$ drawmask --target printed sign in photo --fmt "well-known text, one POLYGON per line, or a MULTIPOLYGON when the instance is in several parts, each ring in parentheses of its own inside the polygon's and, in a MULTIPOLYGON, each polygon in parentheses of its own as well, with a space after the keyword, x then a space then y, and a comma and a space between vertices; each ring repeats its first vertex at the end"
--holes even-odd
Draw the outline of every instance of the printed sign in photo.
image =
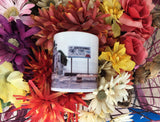
POLYGON ((86 47, 74 46, 69 46, 68 53, 68 57, 71 58, 91 58, 91 54, 90 47, 86 47))

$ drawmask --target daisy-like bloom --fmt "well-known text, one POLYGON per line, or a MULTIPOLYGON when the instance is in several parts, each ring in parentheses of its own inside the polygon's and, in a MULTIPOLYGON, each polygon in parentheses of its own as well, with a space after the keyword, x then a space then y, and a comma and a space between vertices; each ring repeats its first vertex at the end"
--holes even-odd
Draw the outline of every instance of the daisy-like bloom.
POLYGON ((0 30, 0 61, 1 65, 4 61, 12 62, 12 65, 13 63, 15 69, 20 71, 23 72, 24 70, 24 66, 26 58, 26 57, 30 52, 29 53, 30 47, 30 46, 34 45, 34 44, 30 37, 34 34, 38 32, 39 30, 39 29, 35 27, 31 28, 26 27, 22 22, 21 20, 17 20, 15 23, 15 21, 9 22, 8 21, 4 16, 0 15, 0 25, 1 23, 0 30))
POLYGON ((103 81, 102 79, 103 83, 100 84, 99 88, 92 92, 93 93, 86 94, 86 96, 82 98, 85 100, 91 100, 91 101, 88 108, 90 110, 88 111, 93 111, 97 114, 100 115, 101 112, 105 113, 109 113, 113 112, 115 107, 113 106, 117 104, 115 100, 113 99, 112 99, 114 103, 115 104, 109 103, 108 102, 108 84, 105 85, 105 81, 104 77, 102 77, 103 81))
MULTIPOLYGON (((122 8, 120 2, 119 4, 119 0, 103 0, 102 8, 102 12, 103 11, 106 13, 112 15, 109 17, 111 22, 112 19, 115 19, 117 22, 118 20, 122 15, 123 14, 123 10, 120 8, 122 8)), ((108 19, 107 17, 106 19, 108 19)))
POLYGON ((12 96, 15 95, 23 95, 25 96, 29 91, 29 87, 28 83, 24 81, 23 76, 23 74, 22 73, 18 71, 14 71, 14 70, 11 63, 7 62, 4 62, 4 63, 0 65, 0 94, 1 92, 0 97, 2 99, 4 103, 9 102, 13 103, 15 106, 16 107, 20 107, 22 102, 23 101, 19 101, 14 97, 12 96))
POLYGON ((2 14, 4 16, 10 21, 18 19, 21 19, 24 24, 29 25, 31 24, 33 20, 29 17, 31 16, 27 16, 25 15, 29 15, 31 14, 31 10, 30 9, 34 7, 34 4, 30 4, 26 2, 28 2, 28 0, 0 0, 0 14, 2 14))
POLYGON ((26 64, 25 69, 28 69, 23 73, 27 75, 27 76, 29 75, 32 79, 33 77, 32 81, 33 79, 36 83, 37 81, 38 88, 43 89, 44 87, 45 82, 42 81, 47 81, 48 84, 51 84, 51 78, 53 62, 52 52, 50 50, 50 52, 43 49, 44 48, 38 48, 36 51, 33 47, 32 49, 33 55, 29 55, 29 59, 27 61, 26 59, 27 65, 26 64))
POLYGON ((103 115, 104 118, 101 118, 100 116, 93 112, 84 111, 80 111, 79 118, 79 122, 106 122, 105 117, 107 116, 104 116, 104 112, 103 115))
POLYGON ((132 114, 130 113, 126 113, 128 114, 124 114, 114 118, 109 122, 132 122, 133 120, 134 119, 130 119, 134 116, 129 114, 132 114))
POLYGON ((119 42, 116 42, 114 45, 113 50, 109 47, 110 46, 106 47, 106 49, 104 53, 103 51, 99 57, 99 60, 106 60, 111 62, 113 67, 117 73, 118 72, 120 75, 120 69, 124 70, 125 71, 129 71, 133 70, 135 66, 135 62, 131 60, 131 56, 130 56, 126 54, 126 49, 124 44, 119 44, 119 42))
POLYGON ((115 106, 117 106, 117 103, 123 101, 123 98, 126 102, 128 99, 128 94, 127 89, 131 89, 133 88, 130 84, 129 86, 130 78, 129 80, 130 74, 126 73, 122 73, 121 76, 119 75, 115 78, 111 77, 111 78, 110 82, 106 82, 104 77, 101 78, 100 84, 99 88, 94 91, 94 92, 87 94, 86 95, 83 99, 86 100, 91 100, 91 101, 88 108, 90 111, 94 111, 95 113, 99 115, 102 112, 106 113, 110 113, 114 111, 115 110, 115 106))
POLYGON ((53 38, 56 33, 64 31, 82 31, 91 33, 96 35, 99 36, 100 40, 100 45, 103 45, 107 41, 106 37, 107 38, 108 31, 111 31, 111 27, 110 25, 106 25, 104 21, 104 18, 110 15, 105 14, 102 14, 99 10, 99 6, 97 2, 94 3, 94 8, 86 9, 87 8, 88 8, 89 1, 76 0, 72 0, 74 1, 67 3, 67 5, 65 6, 61 5, 61 3, 57 8, 52 4, 50 5, 49 10, 43 8, 42 10, 39 10, 39 16, 35 16, 32 18, 36 21, 35 22, 34 26, 42 28, 41 29, 41 31, 35 35, 39 38, 38 39, 35 45, 41 45, 47 49, 50 50, 53 48, 53 38))
POLYGON ((29 96, 25 96, 15 95, 15 97, 19 100, 21 100, 26 101, 22 104, 23 106, 16 109, 17 110, 22 109, 20 108, 30 109, 26 116, 24 117, 28 118, 29 116, 29 120, 32 122, 64 122, 64 116, 63 116, 65 112, 75 113, 72 111, 66 108, 65 107, 60 105, 57 98, 65 93, 60 92, 52 93, 51 94, 49 88, 45 90, 44 91, 46 92, 41 92, 30 79, 29 83, 31 87, 30 89, 31 93, 29 96))
POLYGON ((108 61, 104 60, 99 60, 99 66, 98 73, 100 76, 101 77, 105 77, 105 80, 109 82, 110 81, 112 76, 114 76, 112 77, 116 76, 117 73, 115 71, 112 66, 112 63, 108 61))
POLYGON ((128 84, 130 84, 130 80, 129 77, 130 79, 130 74, 126 73, 128 72, 123 72, 120 77, 120 75, 119 75, 115 78, 113 80, 113 76, 110 82, 108 82, 108 94, 107 99, 108 103, 114 104, 116 100, 116 104, 118 102, 123 102, 123 100, 126 101, 128 100, 128 94, 127 89, 131 89, 134 87, 128 84))

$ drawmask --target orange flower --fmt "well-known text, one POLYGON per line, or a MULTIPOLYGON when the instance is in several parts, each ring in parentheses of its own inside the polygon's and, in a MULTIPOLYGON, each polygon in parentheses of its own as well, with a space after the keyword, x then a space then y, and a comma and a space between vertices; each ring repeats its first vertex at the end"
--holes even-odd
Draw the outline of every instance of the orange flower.
POLYGON ((52 69, 53 61, 52 56, 52 52, 47 51, 42 48, 40 48, 37 50, 36 50, 33 48, 32 47, 33 56, 29 55, 30 60, 27 60, 28 66, 24 67, 27 69, 32 72, 25 72, 25 74, 27 74, 31 75, 31 76, 36 83, 37 81, 38 88, 43 89, 44 89, 45 81, 47 81, 47 84, 51 84, 51 79, 52 69))
POLYGON ((59 104, 58 100, 57 98, 65 93, 60 92, 50 93, 50 89, 47 89, 45 93, 44 91, 43 94, 34 84, 30 79, 29 83, 31 87, 30 89, 31 91, 31 95, 29 96, 24 96, 14 95, 17 99, 18 100, 23 100, 24 102, 20 108, 16 109, 17 110, 22 108, 29 109, 31 109, 30 110, 25 117, 31 117, 28 119, 32 121, 30 122, 39 122, 37 121, 46 122, 64 122, 64 116, 63 116, 65 112, 74 113, 74 111, 72 111, 66 108, 59 104))
POLYGON ((94 7, 92 8, 87 9, 88 7, 89 0, 84 1, 82 0, 72 0, 74 1, 68 3, 66 6, 60 5, 56 8, 55 7, 55 6, 51 4, 49 8, 49 10, 42 8, 42 10, 39 10, 39 16, 34 16, 33 18, 35 22, 36 23, 32 26, 37 26, 42 30, 40 31, 36 35, 39 39, 37 40, 36 45, 42 45, 47 49, 51 50, 53 47, 53 38, 56 33, 64 31, 83 31, 91 33, 97 35, 100 39, 100 43, 102 46, 105 42, 106 43, 108 31, 111 30, 111 26, 110 25, 106 25, 104 21, 104 18, 110 15, 105 14, 102 14, 99 10, 99 3, 97 2, 94 3, 94 7))
POLYGON ((78 109, 80 105, 87 106, 86 102, 81 98, 85 96, 85 94, 81 93, 69 93, 64 95, 63 95, 58 98, 59 103, 66 108, 67 108, 73 111, 76 111, 76 113, 72 113, 68 112, 67 115, 68 115, 67 122, 71 122, 70 121, 74 122, 74 118, 76 121, 77 122, 78 122, 78 109))

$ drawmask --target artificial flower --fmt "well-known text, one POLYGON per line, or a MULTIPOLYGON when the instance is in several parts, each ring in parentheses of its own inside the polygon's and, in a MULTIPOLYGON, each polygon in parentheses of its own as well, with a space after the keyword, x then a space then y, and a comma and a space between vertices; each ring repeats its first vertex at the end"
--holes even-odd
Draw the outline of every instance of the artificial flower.
POLYGON ((101 77, 105 77, 105 80, 109 82, 111 80, 111 76, 112 77, 116 76, 117 73, 115 71, 112 66, 112 63, 108 61, 104 60, 99 60, 99 64, 98 73, 100 76, 101 77))
MULTIPOLYGON (((106 21, 112 21, 114 18, 117 22, 118 20, 122 15, 123 14, 123 10, 120 3, 119 4, 119 0, 103 0, 103 2, 102 6, 103 10, 101 11, 105 11, 104 12, 111 15, 110 17, 106 18, 106 21)), ((112 22, 108 22, 106 23, 110 23, 112 22)))
POLYGON ((24 95, 24 96, 29 92, 29 88, 28 83, 24 81, 23 76, 23 74, 22 73, 18 71, 14 71, 11 63, 7 62, 4 62, 4 63, 0 65, 0 69, 4 69, 6 70, 1 70, 0 75, 0 98, 5 102, 3 103, 9 102, 13 103, 16 107, 20 107, 22 101, 17 101, 16 98, 13 97, 13 95, 24 95))
POLYGON ((123 100, 126 101, 128 100, 128 93, 127 89, 133 89, 133 87, 134 86, 130 85, 130 74, 127 72, 123 72, 120 77, 119 74, 113 81, 111 80, 109 84, 109 91, 114 89, 114 91, 110 92, 108 93, 112 93, 114 92, 114 97, 117 102, 123 102, 123 100))
POLYGON ((152 15, 152 25, 155 27, 160 28, 160 10, 159 5, 156 5, 152 11, 151 13, 152 15))
POLYGON ((105 118, 101 118, 100 116, 93 112, 84 111, 80 111, 79 118, 79 122, 106 122, 105 118))
POLYGON ((74 112, 68 109, 63 106, 60 105, 57 98, 65 93, 60 92, 54 93, 50 93, 50 89, 46 89, 46 91, 42 93, 35 85, 30 79, 29 83, 31 87, 30 90, 31 91, 31 95, 27 96, 18 95, 14 95, 18 100, 22 100, 25 102, 21 104, 24 105, 16 110, 23 108, 28 109, 30 109, 26 116, 25 116, 26 118, 29 117, 29 120, 32 122, 38 121, 47 122, 52 122, 50 121, 57 122, 64 122, 64 117, 62 113, 69 112, 74 113, 74 112))
POLYGON ((47 81, 48 84, 51 84, 51 79, 52 69, 53 61, 52 52, 48 52, 42 48, 38 48, 36 51, 33 47, 32 49, 33 55, 29 55, 28 54, 29 58, 30 59, 26 60, 27 64, 25 67, 25 69, 28 69, 23 73, 30 76, 30 78, 36 82, 37 82, 38 88, 43 89, 44 89, 45 82, 42 81, 47 81))
POLYGON ((144 46, 144 42, 145 42, 144 38, 143 38, 138 34, 137 34, 134 32, 127 32, 127 33, 120 37, 120 39, 121 43, 125 44, 126 52, 126 54, 130 55, 132 60, 138 65, 143 64, 145 62, 145 58, 147 58, 148 54, 148 53, 144 46))
MULTIPOLYGON (((108 103, 107 99, 108 97, 108 84, 104 85, 105 84, 99 84, 101 85, 97 88, 99 89, 94 90, 92 93, 86 94, 86 96, 82 98, 85 100, 91 100, 91 101, 88 108, 90 110, 88 111, 93 111, 98 115, 100 115, 101 112, 105 113, 109 113, 113 112, 114 108, 115 107, 113 106, 117 104, 115 100, 113 98, 113 102, 116 104, 113 104, 108 103)), ((101 78, 105 80, 103 77, 101 78)))
POLYGON ((160 0, 152 0, 152 1, 154 4, 159 6, 160 4, 160 0))
POLYGON ((35 22, 34 26, 42 28, 41 29, 41 31, 35 35, 40 39, 37 40, 36 45, 43 45, 46 49, 51 50, 53 47, 53 40, 54 34, 58 33, 56 32, 69 31, 83 31, 91 33, 96 35, 99 36, 100 40, 100 45, 102 45, 107 42, 106 36, 108 33, 108 31, 111 31, 111 26, 105 24, 104 20, 103 19, 109 15, 101 13, 98 8, 98 3, 94 3, 94 8, 86 9, 88 6, 89 1, 76 0, 72 0, 74 1, 70 2, 65 6, 61 5, 57 6, 57 9, 52 3, 48 10, 45 9, 39 10, 39 16, 35 16, 32 18, 36 21, 35 22))
MULTIPOLYGON (((4 110, 2 114, 0 114, 0 115, 4 115, 0 117, 2 118, 0 120, 1 122, 4 121, 10 122, 8 121, 13 122, 23 122, 27 121, 27 118, 25 118, 26 113, 27 115, 28 110, 26 109, 22 109, 19 111, 14 111, 15 108, 16 110, 15 106, 12 105, 9 109, 8 107, 4 108, 4 110)), ((7 106, 9 106, 8 104, 7 106)))
POLYGON ((123 114, 112 119, 110 122, 132 122, 134 120, 130 119, 134 116, 132 115, 128 115, 132 113, 126 113, 128 114, 123 114))
POLYGON ((132 61, 130 56, 126 54, 126 49, 124 44, 119 44, 119 42, 116 42, 114 45, 113 49, 112 51, 110 47, 107 47, 106 49, 104 53, 103 51, 99 57, 99 60, 106 60, 111 62, 113 67, 114 68, 116 72, 120 73, 120 69, 122 69, 126 71, 130 71, 133 70, 134 66, 135 68, 135 62, 132 61))
POLYGON ((30 17, 29 15, 31 14, 31 10, 30 9, 34 7, 34 4, 30 4, 26 2, 28 2, 28 0, 1 0, 0 3, 0 14, 2 14, 4 16, 11 22, 12 20, 21 19, 24 24, 28 25, 32 24, 32 20, 33 21, 30 17))
POLYGON ((39 30, 39 29, 35 27, 31 28, 26 27, 22 22, 21 20, 16 20, 16 23, 15 21, 9 22, 8 21, 6 18, 1 15, 0 16, 0 25, 1 23, 0 30, 0 37, 1 35, 0 42, 0 63, 2 63, 5 61, 12 62, 13 65, 14 63, 14 68, 22 72, 24 71, 24 63, 25 65, 27 55, 30 53, 30 46, 33 46, 34 44, 30 37, 34 34, 38 32, 39 30))
POLYGON ((37 2, 37 6, 41 7, 42 8, 49 8, 51 3, 55 5, 59 5, 62 1, 58 0, 40 0, 37 2))
POLYGON ((75 118, 76 122, 78 122, 78 113, 78 109, 80 105, 87 106, 86 102, 81 98, 85 95, 82 93, 68 93, 63 95, 59 97, 58 96, 58 101, 61 106, 65 106, 64 107, 73 111, 76 111, 77 113, 72 113, 68 112, 67 114, 68 118, 67 116, 67 122, 74 121, 75 118))
POLYGON ((151 26, 152 22, 152 18, 150 14, 151 11, 154 7, 153 3, 152 5, 152 0, 147 0, 149 1, 143 0, 120 0, 120 2, 124 10, 124 11, 123 15, 119 18, 119 20, 122 25, 121 27, 122 31, 133 31, 141 35, 143 38, 148 39, 151 35, 153 32, 154 28, 151 26))

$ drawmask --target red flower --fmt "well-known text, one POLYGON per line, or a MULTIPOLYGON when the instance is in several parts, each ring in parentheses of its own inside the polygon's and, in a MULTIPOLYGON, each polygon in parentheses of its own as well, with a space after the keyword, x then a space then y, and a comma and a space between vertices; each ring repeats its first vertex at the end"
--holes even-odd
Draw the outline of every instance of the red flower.
POLYGON ((70 109, 72 111, 76 111, 77 113, 70 113, 68 112, 67 116, 68 114, 67 122, 73 121, 74 122, 74 119, 76 119, 76 122, 78 122, 78 113, 78 109, 80 105, 87 106, 86 102, 81 98, 86 94, 80 93, 69 93, 64 95, 63 95, 58 98, 59 104, 65 107, 66 108, 70 109))
POLYGON ((147 56, 147 52, 143 45, 145 40, 143 40, 145 39, 139 36, 139 35, 134 32, 129 32, 127 33, 120 38, 121 43, 125 44, 126 49, 126 53, 131 56, 133 61, 136 61, 134 62, 138 65, 144 63, 145 59, 147 56))
POLYGON ((26 116, 24 117, 28 118, 28 116, 30 121, 31 119, 31 122, 64 122, 64 116, 63 116, 65 112, 73 113, 76 111, 72 111, 59 104, 59 103, 57 98, 65 93, 60 92, 52 93, 50 93, 50 89, 47 89, 45 93, 44 91, 43 93, 36 87, 32 81, 29 81, 30 87, 31 85, 30 91, 31 89, 31 95, 29 96, 24 96, 14 95, 17 99, 18 100, 22 100, 25 102, 21 105, 23 106, 14 110, 18 110, 22 108, 26 109, 30 109, 26 116))
POLYGON ((36 36, 39 38, 36 43, 36 45, 42 45, 46 48, 50 50, 53 48, 53 38, 56 33, 64 31, 81 31, 88 32, 94 34, 98 36, 100 40, 100 45, 106 44, 108 31, 111 31, 111 27, 110 25, 106 25, 104 21, 104 18, 109 16, 108 14, 104 14, 100 12, 99 7, 99 2, 95 2, 93 8, 89 8, 88 10, 88 6, 89 0, 84 1, 82 0, 72 0, 74 1, 68 3, 66 6, 60 5, 59 5, 56 9, 54 5, 50 5, 49 10, 44 9, 40 10, 39 11, 39 16, 35 16, 32 18, 36 21, 35 22, 34 26, 37 26, 42 29, 41 30, 36 36))
POLYGON ((32 47, 33 56, 29 55, 30 60, 27 60, 28 66, 24 67, 28 70, 30 70, 27 72, 25 72, 26 76, 27 74, 31 75, 32 74, 31 78, 32 77, 33 79, 32 80, 36 82, 38 86, 41 90, 44 89, 45 84, 46 85, 50 85, 51 83, 51 77, 52 71, 53 61, 52 52, 44 50, 43 48, 38 48, 40 49, 36 50, 33 48, 32 47), (47 83, 44 82, 47 81, 47 83), (31 71, 32 72, 28 72, 30 71, 31 71))
POLYGON ((133 31, 141 35, 143 38, 148 39, 153 32, 153 29, 155 29, 151 26, 152 22, 152 18, 150 14, 151 11, 154 7, 153 3, 152 5, 152 0, 124 0, 120 0, 120 2, 122 6, 125 11, 122 16, 121 16, 119 20, 123 25, 121 26, 121 30, 124 31, 133 31))

